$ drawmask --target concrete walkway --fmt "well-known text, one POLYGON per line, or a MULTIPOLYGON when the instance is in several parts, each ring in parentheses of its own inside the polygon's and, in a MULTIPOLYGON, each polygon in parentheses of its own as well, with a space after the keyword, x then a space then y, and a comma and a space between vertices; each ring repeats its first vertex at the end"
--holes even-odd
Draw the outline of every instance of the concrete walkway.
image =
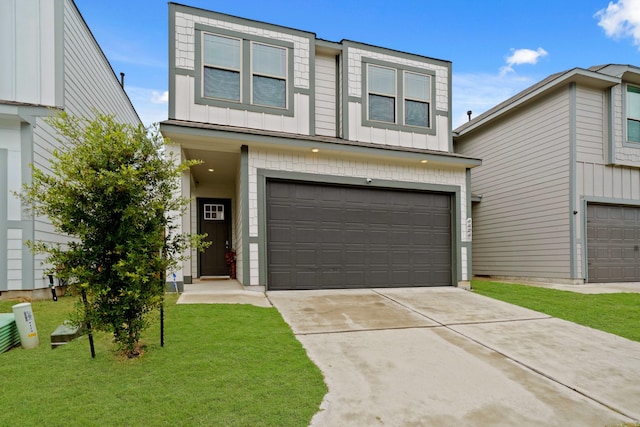
POLYGON ((289 324, 310 357, 323 372, 329 390, 311 426, 427 426, 436 425, 485 426, 610 426, 640 420, 640 343, 557 319, 457 288, 433 288, 297 291, 260 292, 246 291, 237 283, 206 283, 187 285, 178 303, 250 303, 263 306, 275 306, 289 324))

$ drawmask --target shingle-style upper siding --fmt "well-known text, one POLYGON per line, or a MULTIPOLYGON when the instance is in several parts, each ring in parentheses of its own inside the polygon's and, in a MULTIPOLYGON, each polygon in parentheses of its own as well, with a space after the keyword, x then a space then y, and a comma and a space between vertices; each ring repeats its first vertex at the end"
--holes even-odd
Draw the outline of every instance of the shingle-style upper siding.
POLYGON ((339 136, 350 140, 392 146, 425 149, 446 152, 451 152, 450 113, 450 63, 442 61, 352 42, 335 43, 336 54, 341 51, 346 66, 337 66, 335 56, 316 53, 314 34, 173 4, 174 10, 172 41, 173 68, 170 72, 174 88, 170 94, 170 119, 176 119, 306 135, 339 136), (243 104, 231 106, 219 103, 199 100, 197 77, 200 71, 196 69, 198 56, 196 38, 197 30, 202 28, 217 29, 255 37, 292 43, 293 49, 293 114, 280 114, 272 109, 263 111, 255 108, 243 109, 243 104), (431 129, 403 127, 397 124, 373 126, 363 124, 362 105, 362 70, 363 58, 429 72, 436 83, 431 108, 431 129))
POLYGON ((473 206, 474 229, 473 240, 473 267, 475 275, 569 278, 569 247, 570 243, 569 224, 569 91, 565 88, 545 97, 535 104, 517 111, 485 129, 475 131, 472 138, 462 137, 458 140, 459 150, 469 156, 483 158, 483 166, 472 170, 472 191, 482 196, 482 202, 473 206))
MULTIPOLYGON (((442 61, 433 61, 413 59, 400 55, 390 53, 384 53, 377 50, 369 50, 365 48, 349 47, 347 54, 348 62, 348 94, 350 98, 349 107, 349 138, 354 140, 395 146, 425 149, 448 152, 450 148, 450 124, 448 116, 442 114, 449 112, 449 67, 438 64, 442 61), (435 72, 435 105, 431 105, 432 117, 437 133, 433 135, 402 130, 393 130, 362 125, 362 102, 353 102, 354 99, 362 100, 363 94, 362 74, 363 58, 369 58, 403 66, 426 70, 435 72), (441 114, 435 114, 439 110, 441 114)), ((397 109, 404 108, 398 104, 397 109)))
POLYGON ((627 127, 625 114, 623 106, 623 94, 626 89, 625 85, 616 85, 612 91, 612 100, 614 115, 613 134, 614 157, 611 162, 617 165, 622 165, 640 167, 640 144, 630 146, 624 143, 624 129, 627 127))

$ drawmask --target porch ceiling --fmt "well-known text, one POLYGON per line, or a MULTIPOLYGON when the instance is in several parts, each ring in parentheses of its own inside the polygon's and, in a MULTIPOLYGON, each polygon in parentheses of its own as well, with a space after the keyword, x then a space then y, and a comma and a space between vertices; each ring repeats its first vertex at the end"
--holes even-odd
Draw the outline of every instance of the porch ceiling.
POLYGON ((194 181, 201 183, 233 184, 235 181, 237 170, 239 166, 240 154, 238 153, 191 149, 184 149, 184 153, 189 160, 195 159, 204 161, 202 164, 194 166, 191 171, 194 181))

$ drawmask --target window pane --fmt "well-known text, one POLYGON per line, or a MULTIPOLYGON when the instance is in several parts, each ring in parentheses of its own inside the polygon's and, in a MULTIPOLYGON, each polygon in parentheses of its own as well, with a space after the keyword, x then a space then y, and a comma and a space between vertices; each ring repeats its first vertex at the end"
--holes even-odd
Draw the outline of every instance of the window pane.
POLYGON ((368 87, 369 91, 392 96, 395 96, 396 92, 395 71, 396 70, 369 65, 368 68, 368 87))
POLYGON ((636 119, 640 119, 640 88, 632 86, 627 86, 627 117, 635 118, 636 119))
POLYGON ((405 77, 404 82, 405 87, 404 89, 405 93, 405 97, 415 99, 422 101, 430 101, 430 80, 429 76, 416 74, 415 73, 405 72, 404 77, 405 77))
POLYGON ((203 53, 203 62, 207 65, 213 65, 226 68, 231 68, 239 70, 240 66, 240 40, 208 34, 204 34, 203 53))
POLYGON ((253 103, 259 105, 269 106, 281 108, 286 108, 286 81, 284 80, 259 76, 253 76, 253 103))
POLYGON ((225 99, 235 101, 240 101, 240 73, 238 72, 205 67, 204 70, 204 96, 225 99))
POLYGON ((395 98, 370 94, 369 97, 369 119, 372 120, 393 123, 395 123, 395 98))
POLYGON ((640 121, 637 121, 628 119, 627 122, 628 123, 627 136, 628 141, 633 142, 640 142, 640 121))
POLYGON ((286 76, 286 49, 254 43, 253 48, 252 56, 253 72, 256 73, 285 78, 286 76))
POLYGON ((415 126, 429 127, 429 104, 424 102, 413 101, 407 100, 405 103, 405 124, 415 126))

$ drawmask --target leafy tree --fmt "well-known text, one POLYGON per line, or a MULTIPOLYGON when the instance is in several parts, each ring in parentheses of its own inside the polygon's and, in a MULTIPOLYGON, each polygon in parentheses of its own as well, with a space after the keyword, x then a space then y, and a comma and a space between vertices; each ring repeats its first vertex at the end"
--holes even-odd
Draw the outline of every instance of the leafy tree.
POLYGON ((54 266, 55 272, 86 296, 87 304, 77 303, 76 322, 90 322, 95 329, 112 332, 121 350, 130 357, 138 356, 140 335, 147 325, 147 315, 163 303, 165 288, 164 271, 176 268, 178 261, 184 260, 189 247, 203 247, 202 236, 178 233, 175 220, 184 213, 189 201, 180 196, 180 177, 195 161, 179 164, 162 150, 164 140, 157 129, 118 123, 113 116, 99 115, 94 119, 73 117, 63 112, 47 121, 61 135, 59 148, 53 152, 50 172, 33 168, 32 183, 24 186, 21 198, 34 214, 48 217, 56 230, 71 237, 68 243, 29 242, 34 252, 47 254, 46 262, 54 266))

